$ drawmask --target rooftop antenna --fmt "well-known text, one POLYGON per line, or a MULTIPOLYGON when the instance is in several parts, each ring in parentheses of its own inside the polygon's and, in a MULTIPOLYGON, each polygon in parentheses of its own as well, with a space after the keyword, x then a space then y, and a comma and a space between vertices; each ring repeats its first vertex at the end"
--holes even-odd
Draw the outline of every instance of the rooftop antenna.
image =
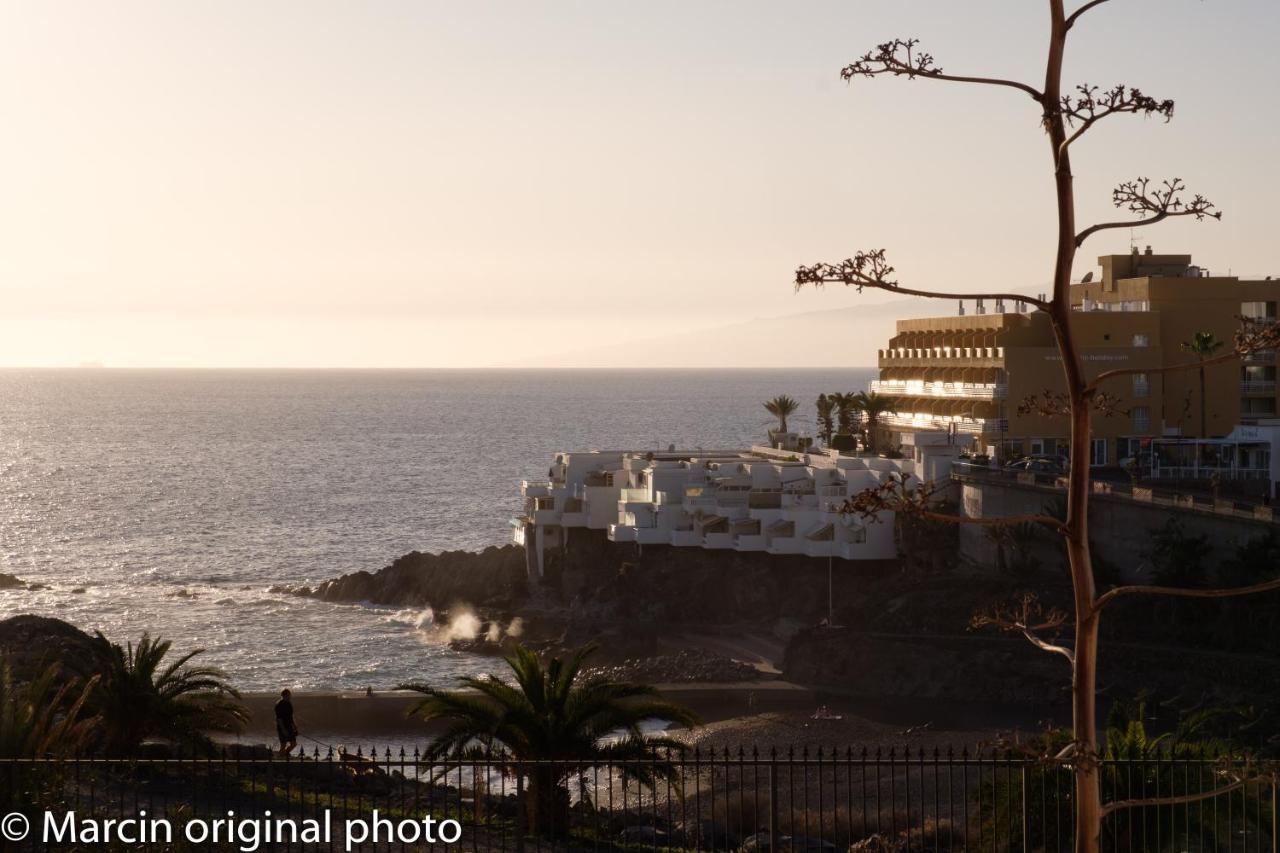
POLYGON ((1130 244, 1131 252, 1137 254, 1137 245, 1136 240, 1135 229, 1131 228, 1130 231, 1130 244))

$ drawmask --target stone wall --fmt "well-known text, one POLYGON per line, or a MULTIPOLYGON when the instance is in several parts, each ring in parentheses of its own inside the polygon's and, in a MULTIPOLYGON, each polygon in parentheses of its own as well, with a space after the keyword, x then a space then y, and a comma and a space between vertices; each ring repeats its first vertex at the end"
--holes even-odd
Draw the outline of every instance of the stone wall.
MULTIPOLYGON (((1206 535, 1214 549, 1207 568, 1211 568, 1232 555, 1237 547, 1277 527, 1276 523, 1181 506, 1136 499, 1128 494, 1093 493, 1090 500, 1090 537, 1099 556, 1119 568, 1126 580, 1150 579, 1148 556, 1153 532, 1176 516, 1190 536, 1206 535)), ((1063 489, 1008 480, 963 479, 960 484, 960 506, 962 514, 968 517, 1007 516, 1042 512, 1046 504, 1066 501, 1063 489)), ((986 529, 973 525, 960 525, 960 552, 963 559, 979 566, 995 566, 997 559, 996 547, 986 529)), ((1063 550, 1052 535, 1044 535, 1033 547, 1032 554, 1042 565, 1052 566, 1064 560, 1063 550)))

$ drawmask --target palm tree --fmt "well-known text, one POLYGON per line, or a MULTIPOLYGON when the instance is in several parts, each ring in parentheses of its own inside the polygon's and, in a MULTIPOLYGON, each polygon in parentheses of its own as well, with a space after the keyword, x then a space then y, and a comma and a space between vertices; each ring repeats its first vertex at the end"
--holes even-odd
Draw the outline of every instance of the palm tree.
POLYGON ((829 444, 834 431, 834 415, 836 407, 834 400, 824 393, 819 395, 816 402, 818 432, 824 443, 829 444))
POLYGON ((851 435, 853 431, 857 394, 853 392, 844 393, 836 392, 829 396, 836 410, 837 424, 837 434, 851 435))
POLYGON ((1206 385, 1204 361, 1224 346, 1224 342, 1217 339, 1212 332, 1195 332, 1191 341, 1181 342, 1181 349, 1195 355, 1200 363, 1199 369, 1200 415, 1200 438, 1207 438, 1205 386, 1206 385))
POLYGON ((191 661, 205 650, 197 648, 165 666, 164 659, 171 649, 171 642, 144 634, 137 644, 130 643, 125 647, 111 643, 99 632, 96 639, 105 647, 107 662, 94 704, 102 718, 107 753, 114 755, 130 755, 149 737, 160 737, 202 748, 211 746, 206 731, 238 731, 249 717, 237 691, 228 684, 224 671, 213 667, 192 666, 191 661))
POLYGON ((428 721, 444 721, 449 726, 427 749, 428 758, 473 758, 499 750, 506 773, 528 777, 528 791, 524 805, 531 832, 563 835, 567 828, 569 798, 568 779, 594 766, 613 761, 628 762, 622 772, 639 782, 653 787, 659 777, 672 778, 674 765, 655 756, 657 747, 680 750, 684 744, 666 737, 644 738, 639 726, 643 721, 654 720, 691 726, 699 722, 693 712, 661 699, 656 690, 650 686, 582 676, 582 665, 597 646, 588 644, 564 660, 554 657, 544 665, 536 653, 519 644, 505 657, 514 685, 495 676, 462 678, 463 691, 447 691, 416 682, 398 687, 426 695, 408 713, 428 721))
POLYGON ((62 679, 58 664, 51 665, 32 681, 24 684, 17 683, 7 662, 0 666, 0 756, 9 766, 0 776, 0 806, 6 809, 31 807, 36 798, 36 793, 54 781, 49 778, 48 766, 36 762, 24 763, 20 759, 61 758, 77 753, 90 742, 97 722, 97 718, 87 718, 81 713, 97 682, 96 676, 82 685, 76 678, 62 679))
POLYGON ((98 720, 82 716, 82 711, 98 681, 97 675, 82 685, 77 678, 61 679, 59 665, 49 666, 31 682, 19 685, 15 680, 7 663, 0 667, 0 759, 17 759, 67 755, 86 745, 98 720))
POLYGON ((874 392, 859 392, 855 398, 855 404, 858 411, 862 414, 868 439, 868 448, 873 454, 876 450, 876 434, 881 416, 895 412, 899 402, 896 398, 874 392))
POLYGON ((788 433, 787 417, 795 413, 799 407, 799 402, 787 395, 781 395, 763 403, 768 412, 778 418, 779 425, 778 433, 783 434, 788 433))

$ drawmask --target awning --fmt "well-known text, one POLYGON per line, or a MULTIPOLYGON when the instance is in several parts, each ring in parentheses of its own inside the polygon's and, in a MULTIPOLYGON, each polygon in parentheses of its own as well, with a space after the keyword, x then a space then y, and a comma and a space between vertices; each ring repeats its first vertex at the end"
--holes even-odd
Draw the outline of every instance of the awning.
POLYGON ((834 525, 831 523, 825 523, 807 533, 806 538, 815 541, 831 541, 834 537, 834 525))

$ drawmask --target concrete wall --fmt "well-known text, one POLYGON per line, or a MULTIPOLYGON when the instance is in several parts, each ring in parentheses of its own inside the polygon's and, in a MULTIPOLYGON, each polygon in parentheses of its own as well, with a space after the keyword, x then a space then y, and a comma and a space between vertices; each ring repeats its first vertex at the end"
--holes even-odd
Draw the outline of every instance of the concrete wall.
MULTIPOLYGON (((1221 515, 1199 510, 1137 501, 1128 496, 1095 494, 1090 499, 1090 536, 1100 556, 1118 566, 1127 580, 1150 580, 1150 565, 1144 553, 1150 549, 1152 532, 1164 525, 1170 517, 1177 517, 1189 535, 1206 535, 1213 546, 1209 568, 1233 555, 1237 547, 1276 528, 1277 524, 1221 515)), ((1065 500, 1065 492, 1054 488, 1003 481, 965 480, 959 484, 961 513, 969 517, 1006 516, 1040 512, 1053 499, 1065 500)), ((960 525, 960 554, 965 560, 984 566, 996 566, 996 548, 985 529, 975 525, 960 525)), ((1043 565, 1052 566, 1064 561, 1065 555, 1059 541, 1047 533, 1032 551, 1043 565)))

